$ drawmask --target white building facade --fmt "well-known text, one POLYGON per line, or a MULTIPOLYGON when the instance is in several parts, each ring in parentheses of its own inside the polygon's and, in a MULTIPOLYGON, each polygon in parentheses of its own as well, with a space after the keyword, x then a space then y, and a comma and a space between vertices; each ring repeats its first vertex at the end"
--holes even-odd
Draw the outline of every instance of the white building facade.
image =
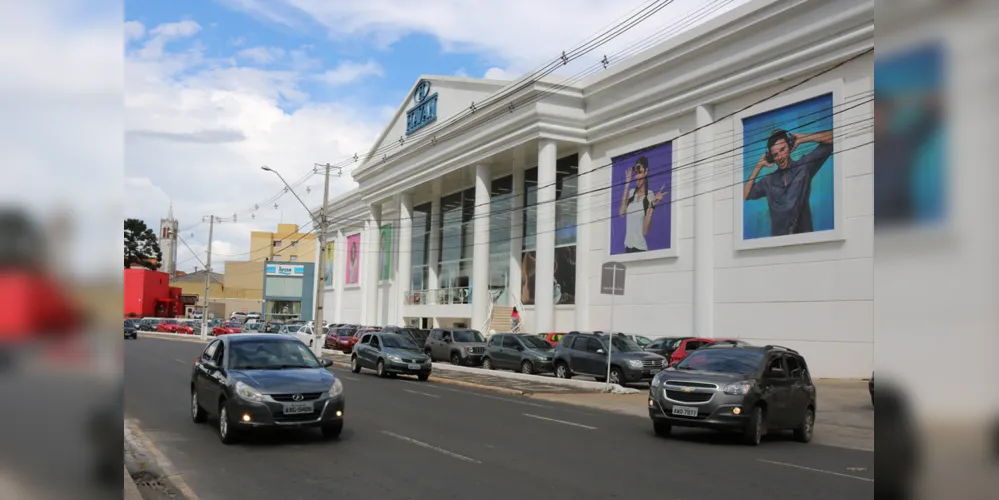
POLYGON ((511 82, 428 76, 419 79, 369 154, 358 159, 353 175, 359 188, 329 203, 331 247, 320 253, 327 273, 324 313, 330 323, 387 324, 505 330, 515 306, 527 332, 619 331, 655 337, 686 336, 744 339, 755 344, 780 344, 803 352, 817 377, 869 377, 873 366, 873 79, 874 3, 869 0, 755 0, 570 85, 557 80, 511 82), (614 297, 601 293, 601 268, 610 261, 626 265, 625 293, 614 297))

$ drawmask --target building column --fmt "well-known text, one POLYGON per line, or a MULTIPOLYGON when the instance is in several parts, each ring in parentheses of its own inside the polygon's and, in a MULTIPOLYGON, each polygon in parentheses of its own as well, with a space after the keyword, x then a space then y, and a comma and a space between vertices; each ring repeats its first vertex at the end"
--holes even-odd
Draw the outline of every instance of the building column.
POLYGON ((491 167, 486 164, 478 164, 475 168, 475 196, 473 216, 473 265, 471 281, 472 309, 471 328, 488 332, 489 309, 491 300, 489 285, 491 189, 491 167))
MULTIPOLYGON (((438 268, 438 264, 440 253, 439 242, 441 227, 441 192, 442 188, 440 179, 435 179, 432 184, 431 207, 430 220, 431 218, 430 232, 428 236, 429 240, 428 255, 428 283, 424 286, 428 290, 437 290, 439 286, 438 268)), ((429 297, 435 304, 437 299, 436 292, 432 292, 429 297)))
POLYGON ((693 336, 710 338, 714 336, 713 324, 714 288, 714 256, 713 252, 714 234, 713 219, 714 199, 713 162, 709 160, 714 139, 714 131, 711 124, 714 120, 713 106, 701 105, 695 109, 697 131, 694 135, 694 159, 696 163, 694 189, 694 305, 693 336))
POLYGON ((554 298, 553 279, 555 268, 555 233, 556 223, 555 216, 557 143, 551 139, 540 139, 538 145, 538 179, 537 202, 536 259, 534 301, 535 305, 535 318, 534 333, 554 332, 554 298))
POLYGON ((405 326, 405 317, 404 312, 406 305, 406 300, 411 284, 412 271, 411 267, 413 202, 412 193, 401 193, 399 197, 399 231, 397 247, 399 257, 395 283, 396 287, 397 317, 396 322, 398 326, 405 326))
POLYGON ((333 320, 329 323, 343 323, 342 301, 343 291, 345 281, 346 243, 343 232, 338 230, 335 236, 335 240, 332 284, 334 288, 333 293, 334 297, 333 320))
POLYGON ((591 173, 593 166, 591 156, 591 149, 589 145, 581 145, 578 152, 578 165, 576 211, 576 241, 575 304, 575 331, 589 331, 590 282, 589 278, 591 273, 590 256, 592 227, 590 223, 592 211, 590 191, 592 184, 591 173))
POLYGON ((523 255, 524 215, 524 202, 525 162, 524 157, 526 152, 522 147, 518 147, 514 154, 514 159, 512 167, 512 195, 510 215, 511 223, 510 245, 509 250, 508 293, 511 300, 511 305, 519 307, 518 312, 523 316, 521 267, 523 255))
POLYGON ((366 241, 361 244, 361 264, 363 271, 361 282, 364 311, 365 325, 377 325, 378 308, 379 248, 379 238, 378 234, 381 216, 381 205, 372 203, 369 208, 369 214, 365 226, 365 237, 366 241))

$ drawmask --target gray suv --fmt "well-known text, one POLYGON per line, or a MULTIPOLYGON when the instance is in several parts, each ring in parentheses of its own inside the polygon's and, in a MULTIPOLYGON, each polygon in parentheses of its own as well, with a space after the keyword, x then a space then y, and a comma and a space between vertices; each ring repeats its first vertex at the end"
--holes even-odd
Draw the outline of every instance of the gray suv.
POLYGON ((526 374, 548 373, 552 372, 553 348, 548 342, 533 334, 514 334, 494 334, 490 336, 483 360, 483 368, 488 370, 495 369, 510 369, 526 374))
POLYGON ((553 362, 555 373, 558 378, 568 379, 575 375, 584 375, 593 377, 600 381, 606 380, 608 359, 607 352, 609 339, 613 339, 610 360, 611 367, 610 382, 616 384, 649 381, 664 368, 665 357, 655 354, 646 352, 632 340, 623 334, 617 334, 612 337, 604 334, 574 332, 564 336, 556 347, 553 362))
POLYGON ((447 360, 454 365, 469 365, 476 366, 481 365, 485 348, 485 339, 479 331, 470 329, 433 329, 428 337, 423 350, 432 361, 447 360))
POLYGON ((662 437, 669 436, 672 426, 708 428, 741 432, 747 445, 759 445, 762 436, 772 431, 792 430, 797 441, 810 442, 813 433, 816 405, 816 390, 803 357, 796 351, 778 346, 718 345, 698 349, 675 365, 656 376, 651 385, 648 399, 649 413, 656 434, 662 437))

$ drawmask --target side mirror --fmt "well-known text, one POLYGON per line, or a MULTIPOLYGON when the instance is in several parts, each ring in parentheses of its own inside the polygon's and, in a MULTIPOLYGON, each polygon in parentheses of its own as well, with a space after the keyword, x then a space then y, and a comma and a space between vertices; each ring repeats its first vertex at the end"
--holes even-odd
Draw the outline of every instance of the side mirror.
POLYGON ((525 349, 525 347, 521 345, 518 345, 514 348, 518 351, 524 351, 525 349))
POLYGON ((327 368, 333 365, 333 364, 332 360, 331 360, 324 358, 320 360, 322 367, 327 367, 327 368))
POLYGON ((218 370, 218 366, 214 361, 210 360, 203 360, 202 363, 205 368, 210 371, 213 371, 218 370))
POLYGON ((599 349, 595 352, 598 354, 606 354, 606 353, 603 349, 599 349))

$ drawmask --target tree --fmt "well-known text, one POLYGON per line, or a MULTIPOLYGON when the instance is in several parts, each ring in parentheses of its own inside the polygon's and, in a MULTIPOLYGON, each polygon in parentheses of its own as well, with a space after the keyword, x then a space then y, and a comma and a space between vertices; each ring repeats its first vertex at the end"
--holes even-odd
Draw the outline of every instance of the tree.
POLYGON ((132 218, 124 220, 124 269, 137 265, 153 270, 158 270, 162 256, 156 235, 142 220, 132 218))

